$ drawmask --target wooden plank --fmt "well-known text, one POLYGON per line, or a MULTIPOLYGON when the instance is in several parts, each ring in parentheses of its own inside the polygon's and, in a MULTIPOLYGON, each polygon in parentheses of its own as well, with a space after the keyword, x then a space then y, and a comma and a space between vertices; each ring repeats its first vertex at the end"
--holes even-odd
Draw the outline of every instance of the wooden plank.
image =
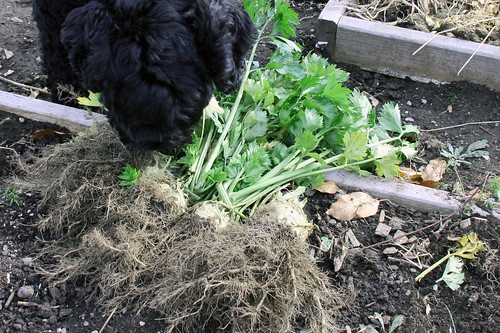
POLYGON ((323 28, 317 33, 322 34, 335 31, 337 35, 326 38, 322 35, 321 39, 328 39, 327 50, 334 61, 354 64, 367 69, 380 72, 385 72, 389 69, 404 75, 410 74, 430 79, 435 79, 443 81, 455 81, 464 80, 485 85, 500 92, 500 47, 486 44, 482 46, 462 72, 458 75, 460 68, 464 65, 480 44, 439 35, 430 43, 414 56, 413 52, 436 35, 394 26, 378 22, 372 22, 347 16, 337 17, 338 13, 333 14, 330 9, 320 16, 320 20, 317 24, 323 28))
POLYGON ((323 43, 328 43, 330 48, 329 52, 334 52, 335 44, 335 40, 337 32, 337 25, 347 9, 348 3, 355 0, 334 0, 327 3, 320 14, 317 25, 316 30, 316 34, 318 42, 323 43))
POLYGON ((11 113, 37 121, 45 122, 55 124, 64 127, 73 132, 79 132, 93 125, 94 121, 107 121, 107 117, 101 114, 40 100, 7 92, 0 91, 0 110, 11 113))
MULTIPOLYGON (((387 199, 396 204, 420 211, 429 212, 439 212, 448 214, 459 210, 466 198, 458 196, 453 196, 448 192, 422 186, 374 176, 361 176, 353 172, 342 170, 325 173, 325 180, 334 182, 341 188, 345 190, 358 191, 364 191, 379 199, 387 199)), ((493 216, 500 219, 500 214, 494 211, 490 213, 471 203, 470 208, 473 213, 483 216, 493 216)))

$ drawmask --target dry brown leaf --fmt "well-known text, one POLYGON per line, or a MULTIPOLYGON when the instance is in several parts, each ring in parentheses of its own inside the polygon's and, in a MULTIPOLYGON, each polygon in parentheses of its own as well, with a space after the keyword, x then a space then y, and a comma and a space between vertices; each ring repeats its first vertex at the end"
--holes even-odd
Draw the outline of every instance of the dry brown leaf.
POLYGON ((441 180, 443 176, 446 171, 447 161, 443 158, 436 158, 438 159, 431 160, 427 166, 425 168, 421 175, 422 180, 425 181, 431 181, 438 182, 441 180))
POLYGON ((379 204, 378 200, 363 192, 354 192, 354 193, 342 195, 336 202, 332 204, 330 208, 327 212, 327 214, 339 220, 351 220, 357 218, 363 218, 375 215, 378 210, 379 204))
POLYGON ((35 141, 41 138, 51 138, 65 135, 69 133, 67 133, 56 131, 52 129, 41 129, 34 131, 32 135, 31 136, 35 141))
POLYGON ((416 180, 420 179, 421 175, 420 172, 417 171, 410 168, 401 166, 398 171, 399 177, 407 181, 416 180))
POLYGON ((338 187, 335 183, 331 181, 326 181, 328 182, 325 182, 316 188, 316 191, 320 191, 318 192, 329 194, 333 194, 337 193, 338 189, 338 187))
POLYGON ((427 187, 432 188, 437 188, 439 185, 439 183, 435 181, 431 180, 424 180, 426 181, 416 182, 414 183, 416 184, 427 187))

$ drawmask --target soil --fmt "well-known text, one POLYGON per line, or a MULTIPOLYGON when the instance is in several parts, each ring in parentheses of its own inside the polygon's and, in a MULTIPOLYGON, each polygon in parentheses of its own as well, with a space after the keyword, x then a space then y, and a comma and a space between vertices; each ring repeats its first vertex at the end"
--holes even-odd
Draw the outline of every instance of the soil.
MULTIPOLYGON (((407 233, 440 221, 444 217, 438 213, 422 213, 383 200, 377 216, 351 221, 338 221, 324 214, 337 196, 309 191, 306 212, 317 227, 309 241, 320 267, 328 273, 334 286, 350 292, 349 306, 342 308, 337 321, 340 332, 357 331, 368 324, 380 332, 387 331, 398 314, 404 316, 404 321, 395 332, 499 332, 500 323, 500 220, 469 215, 464 211, 434 227, 410 236, 407 242, 361 249, 386 239, 374 233, 380 221, 393 227, 389 237, 398 231, 407 233), (417 284, 414 279, 425 268, 441 258, 454 244, 451 237, 460 236, 475 231, 481 240, 487 243, 487 251, 480 253, 477 260, 467 260, 465 264, 465 283, 455 292, 442 283, 434 282, 442 275, 443 267, 439 268, 417 284), (317 250, 322 237, 330 238, 334 245, 327 251, 317 250), (362 245, 356 247, 351 232, 362 245)), ((60 287, 49 286, 33 269, 33 259, 43 246, 47 235, 41 234, 35 226, 45 208, 39 207, 37 193, 19 193, 18 204, 0 195, 0 332, 97 332, 105 325, 104 332, 157 332, 165 329, 154 313, 136 314, 127 310, 111 315, 95 304, 84 299, 85 286, 68 284, 60 287)), ((464 147, 483 138, 488 141, 489 158, 472 158, 457 168, 467 194, 478 187, 491 192, 487 179, 500 174, 498 161, 500 156, 500 95, 485 87, 464 82, 448 84, 421 83, 365 71, 345 64, 337 64, 351 74, 347 86, 367 93, 381 105, 389 100, 399 104, 404 122, 418 125, 423 130, 418 139, 421 143, 419 156, 408 165, 418 168, 438 157, 447 144, 457 147, 464 147)), ((44 88, 44 79, 38 59, 37 31, 31 16, 31 0, 0 0, 0 75, 21 84, 44 88)), ((16 167, 14 155, 36 154, 42 146, 62 140, 59 136, 48 137, 32 136, 37 129, 65 130, 0 111, 0 121, 11 118, 0 126, 0 182, 22 172, 16 167)), ((315 48, 314 28, 318 16, 326 1, 307 1, 289 1, 301 18, 297 39, 307 51, 322 52, 315 48)), ((32 92, 0 80, 0 90, 26 95, 32 92)), ((451 191, 458 178, 450 169, 441 182, 441 187, 451 191)), ((0 192, 4 194, 8 184, 0 183, 0 192)), ((38 98, 49 98, 42 93, 38 98)))

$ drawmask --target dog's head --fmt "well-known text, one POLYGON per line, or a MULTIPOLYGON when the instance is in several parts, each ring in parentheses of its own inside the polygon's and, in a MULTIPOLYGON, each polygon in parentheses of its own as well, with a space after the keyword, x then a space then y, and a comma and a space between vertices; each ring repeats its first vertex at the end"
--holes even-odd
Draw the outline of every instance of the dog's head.
POLYGON ((189 141, 192 132, 211 96, 214 85, 223 91, 231 90, 239 84, 245 54, 254 41, 254 28, 247 13, 223 0, 94 0, 70 12, 66 19, 61 32, 61 40, 67 50, 70 61, 84 88, 100 92, 104 103, 109 110, 110 122, 120 133, 125 140, 147 148, 169 150, 189 141), (194 7, 198 13, 200 24, 193 24, 192 15, 194 7))
POLYGON ((246 55, 251 47, 255 43, 257 32, 250 17, 244 10, 228 0, 196 0, 193 5, 184 15, 191 30, 195 36, 196 42, 205 61, 210 75, 218 90, 227 93, 232 91, 240 85, 242 72, 246 55))

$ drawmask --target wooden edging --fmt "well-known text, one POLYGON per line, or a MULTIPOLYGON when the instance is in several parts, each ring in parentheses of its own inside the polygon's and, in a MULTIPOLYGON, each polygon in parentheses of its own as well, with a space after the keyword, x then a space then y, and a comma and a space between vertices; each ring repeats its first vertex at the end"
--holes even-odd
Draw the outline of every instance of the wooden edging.
POLYGON ((75 133, 84 130, 92 125, 96 121, 103 121, 107 120, 106 116, 99 114, 75 108, 23 96, 7 92, 0 91, 0 110, 11 113, 37 121, 50 123, 65 127, 69 130, 75 133))
POLYGON ((319 17, 317 29, 317 38, 319 42, 326 42, 326 48, 333 61, 353 64, 369 70, 386 73, 394 73, 398 75, 410 75, 426 79, 433 79, 441 81, 455 81, 466 80, 474 83, 483 84, 494 90, 500 91, 500 47, 491 45, 472 42, 394 26, 378 22, 373 22, 344 15, 348 0, 330 0, 325 7, 319 17), (461 73, 456 75, 476 50, 477 52, 461 73), (415 55, 412 54, 434 36, 433 40, 415 55))
MULTIPOLYGON (((331 172, 325 174, 325 180, 334 182, 341 188, 345 190, 356 191, 364 191, 379 199, 386 199, 396 204, 420 211, 427 212, 438 212, 448 214, 460 210, 462 205, 466 201, 465 197, 451 195, 449 192, 409 183, 402 182, 391 179, 382 178, 375 176, 361 176, 353 172, 342 170, 331 172)), ((498 212, 488 212, 473 204, 468 207, 474 214, 487 217, 492 216, 499 219, 500 215, 498 212)))

